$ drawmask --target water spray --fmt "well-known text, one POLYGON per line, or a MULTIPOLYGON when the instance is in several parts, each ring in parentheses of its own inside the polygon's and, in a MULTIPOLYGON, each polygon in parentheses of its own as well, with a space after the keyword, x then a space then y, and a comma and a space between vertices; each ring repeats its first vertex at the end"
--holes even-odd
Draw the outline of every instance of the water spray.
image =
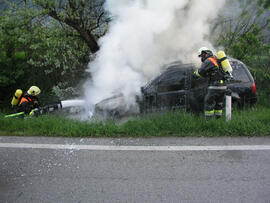
POLYGON ((84 107, 86 105, 85 100, 63 100, 65 101, 61 101, 60 103, 62 107, 62 108, 75 107, 84 107))
POLYGON ((43 107, 39 108, 35 110, 34 111, 34 115, 39 115, 54 112, 65 108, 74 107, 84 107, 85 105, 85 101, 83 100, 63 100, 65 101, 61 101, 58 103, 47 105, 43 107))

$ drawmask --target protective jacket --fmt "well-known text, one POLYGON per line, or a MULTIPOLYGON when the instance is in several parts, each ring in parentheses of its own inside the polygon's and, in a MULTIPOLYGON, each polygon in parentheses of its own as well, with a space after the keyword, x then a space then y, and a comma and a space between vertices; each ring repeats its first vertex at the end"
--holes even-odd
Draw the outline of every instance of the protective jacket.
POLYGON ((39 106, 39 101, 37 97, 36 96, 32 96, 26 93, 22 96, 22 97, 18 106, 18 111, 23 112, 25 112, 25 114, 29 114, 31 111, 32 110, 36 108, 39 108, 40 104, 39 106))
POLYGON ((205 59, 202 64, 201 67, 198 71, 199 75, 206 77, 209 79, 208 82, 209 86, 223 86, 224 84, 224 75, 221 69, 220 68, 217 57, 213 55, 205 59))

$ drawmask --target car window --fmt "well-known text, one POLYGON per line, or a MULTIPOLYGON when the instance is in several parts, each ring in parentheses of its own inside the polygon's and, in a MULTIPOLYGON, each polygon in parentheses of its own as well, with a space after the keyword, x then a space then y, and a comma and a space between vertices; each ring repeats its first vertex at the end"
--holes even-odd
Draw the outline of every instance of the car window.
POLYGON ((158 92, 175 91, 184 89, 185 85, 185 76, 186 78, 185 70, 177 69, 173 69, 166 71, 161 77, 158 83, 158 87, 157 88, 158 92))
POLYGON ((154 91, 155 91, 158 83, 159 82, 162 75, 161 75, 157 76, 157 77, 153 79, 144 86, 144 90, 151 91, 149 92, 154 91))
POLYGON ((233 73, 233 77, 236 81, 237 80, 244 82, 249 82, 250 80, 247 73, 245 69, 247 68, 243 65, 243 64, 236 61, 231 61, 230 63, 232 67, 233 70, 232 75, 233 73))

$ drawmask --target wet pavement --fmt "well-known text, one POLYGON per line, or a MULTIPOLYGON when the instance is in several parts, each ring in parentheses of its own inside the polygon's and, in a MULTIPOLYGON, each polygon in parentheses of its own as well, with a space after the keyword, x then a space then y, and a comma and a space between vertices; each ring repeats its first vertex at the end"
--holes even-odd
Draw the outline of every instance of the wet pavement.
POLYGON ((261 145, 270 146, 270 137, 252 138, 245 137, 231 138, 153 138, 143 139, 139 138, 95 139, 79 138, 75 139, 63 138, 23 137, 0 137, 0 143, 20 144, 16 147, 0 147, 0 202, 109 202, 215 202, 268 202, 270 198, 270 150, 218 150, 210 151, 206 148, 200 151, 192 150, 192 146, 227 146, 244 145, 249 147, 261 145), (152 151, 106 150, 93 150, 92 148, 80 150, 71 147, 79 145, 91 146, 134 146, 189 146, 191 150, 161 151, 157 149, 152 151), (53 146, 65 145, 72 146, 66 149, 58 149, 53 146), (38 147, 47 144, 52 145, 51 149, 38 147), (33 144, 28 146, 19 143, 33 144), (30 147, 39 144, 35 149, 30 147), (24 149, 19 146, 26 146, 24 149))

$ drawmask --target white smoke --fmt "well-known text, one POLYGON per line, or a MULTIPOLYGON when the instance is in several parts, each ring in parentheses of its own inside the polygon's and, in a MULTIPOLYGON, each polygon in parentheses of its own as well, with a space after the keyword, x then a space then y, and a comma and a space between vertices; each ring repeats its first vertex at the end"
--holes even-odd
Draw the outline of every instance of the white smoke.
POLYGON ((132 105, 135 101, 135 95, 140 95, 140 87, 152 78, 156 76, 162 71, 161 68, 163 64, 174 61, 179 60, 185 63, 200 63, 197 54, 198 48, 205 46, 213 48, 208 39, 210 32, 210 27, 211 21, 217 17, 219 10, 224 4, 226 0, 221 0, 217 1, 213 0, 107 0, 106 9, 110 12, 114 19, 110 24, 108 33, 99 42, 101 48, 96 57, 95 61, 89 64, 89 70, 92 75, 92 80, 86 84, 87 88, 86 92, 88 103, 94 104, 110 96, 117 94, 123 94, 127 103, 132 105))

